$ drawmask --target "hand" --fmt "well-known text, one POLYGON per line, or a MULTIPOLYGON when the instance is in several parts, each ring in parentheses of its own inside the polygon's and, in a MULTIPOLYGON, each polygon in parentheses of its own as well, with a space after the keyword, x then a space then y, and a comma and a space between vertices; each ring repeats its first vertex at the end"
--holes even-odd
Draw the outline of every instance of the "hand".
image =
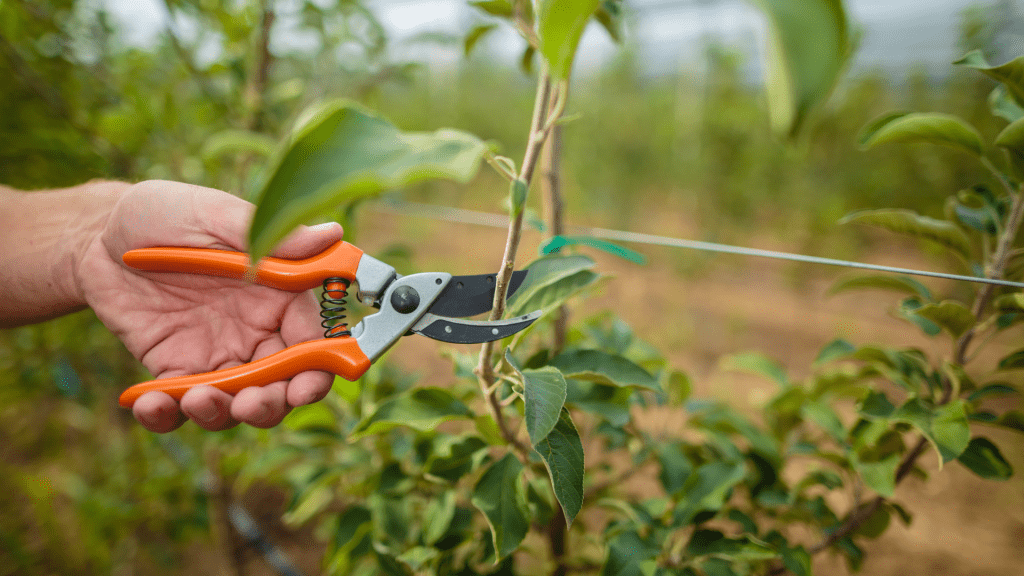
MULTIPOLYGON (((295 294, 236 280, 188 274, 139 272, 124 265, 121 256, 130 249, 160 246, 174 246, 246 251, 246 233, 255 206, 225 192, 175 182, 149 181, 133 185, 122 193, 102 230, 85 245, 76 273, 82 295, 103 323, 121 339, 131 353, 157 378, 186 375, 231 367, 270 355, 290 345, 322 337, 317 299, 311 291, 295 294)), ((289 381, 244 389, 234 396, 207 385, 188 390, 179 403, 163 392, 148 392, 134 403, 133 414, 144 427, 155 432, 170 432, 190 418, 206 430, 223 430, 244 422, 264 429, 278 424, 293 407, 319 401, 330 391, 333 375, 312 371, 298 374, 289 381)), ((271 255, 291 259, 310 257, 343 238, 340 224, 330 223, 298 228, 271 255)))

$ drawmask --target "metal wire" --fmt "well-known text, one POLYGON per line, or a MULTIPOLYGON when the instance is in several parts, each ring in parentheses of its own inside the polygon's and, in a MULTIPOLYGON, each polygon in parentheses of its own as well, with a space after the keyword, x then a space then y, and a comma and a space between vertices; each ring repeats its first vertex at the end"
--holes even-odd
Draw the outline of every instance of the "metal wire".
MULTIPOLYGON (((760 257, 894 273, 991 284, 1019 288, 1024 288, 1024 283, 992 278, 969 276, 880 265, 767 250, 676 238, 635 232, 590 227, 570 226, 572 232, 609 240, 740 255, 760 257)), ((465 223, 503 228, 508 226, 508 216, 464 209, 401 201, 389 200, 375 203, 376 209, 391 213, 433 218, 451 222, 465 223)))

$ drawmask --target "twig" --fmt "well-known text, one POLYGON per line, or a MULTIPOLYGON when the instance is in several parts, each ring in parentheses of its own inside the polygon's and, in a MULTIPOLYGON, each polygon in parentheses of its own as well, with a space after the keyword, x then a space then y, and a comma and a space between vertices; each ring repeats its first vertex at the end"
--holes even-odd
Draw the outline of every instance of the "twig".
MULTIPOLYGON (((1024 195, 1019 190, 1015 193, 1011 188, 1010 193, 1013 200, 1011 213, 992 259, 992 266, 987 271, 987 276, 991 278, 1001 278, 1004 274, 1006 265, 1019 228, 1024 217, 1024 195)), ((981 319, 994 291, 994 285, 986 284, 981 287, 973 305, 972 312, 977 320, 981 319)), ((967 356, 967 349, 975 334, 975 329, 973 328, 963 334, 956 343, 955 356, 957 363, 962 365, 965 361, 967 356)), ((1001 179, 1005 185, 1009 186, 1005 179, 1001 179)))
MULTIPOLYGON (((527 146, 518 176, 529 186, 536 166, 545 135, 544 123, 551 86, 550 77, 545 67, 538 80, 538 86, 527 146)), ((515 432, 511 430, 502 413, 501 406, 493 388, 495 376, 491 359, 494 349, 494 342, 487 342, 482 345, 476 373, 490 411, 504 439, 512 445, 524 460, 531 450, 517 438, 515 432)), ((520 211, 518 215, 510 221, 507 239, 501 265, 495 281, 495 294, 489 320, 499 320, 504 313, 508 287, 514 267, 518 246, 520 241, 524 212, 520 211)))

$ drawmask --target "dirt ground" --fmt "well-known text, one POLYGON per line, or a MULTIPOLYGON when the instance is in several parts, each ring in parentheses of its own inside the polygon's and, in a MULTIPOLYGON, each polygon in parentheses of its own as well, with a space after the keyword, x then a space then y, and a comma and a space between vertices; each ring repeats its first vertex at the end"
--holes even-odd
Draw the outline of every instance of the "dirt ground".
MULTIPOLYGON (((872 292, 827 297, 827 289, 842 271, 827 267, 798 266, 784 262, 721 255, 710 257, 678 250, 643 246, 638 248, 650 261, 642 267, 596 253, 600 271, 615 276, 586 307, 591 310, 612 309, 634 328, 637 334, 660 349, 673 364, 689 372, 694 384, 693 396, 722 398, 753 411, 770 396, 772 383, 718 369, 722 356, 755 349, 775 358, 799 378, 824 344, 839 336, 861 343, 906 343, 912 334, 914 345, 948 355, 948 342, 932 342, 889 314, 896 299, 892 293, 872 292)), ((898 487, 895 499, 913 513, 913 523, 907 528, 896 522, 882 538, 864 545, 867 559, 861 573, 876 575, 1019 576, 1024 570, 1024 437, 984 429, 1002 449, 1018 475, 1005 483, 982 480, 955 462, 940 471, 931 453, 922 461, 933 477, 925 483, 912 477, 898 487)), ((501 229, 464 224, 443 224, 421 218, 368 211, 357 242, 371 254, 398 239, 414 247, 414 264, 419 270, 444 270, 456 273, 481 273, 497 266, 506 233, 501 229)), ((423 338, 407 338, 390 358, 440 385, 450 377, 450 364, 437 353, 442 345, 423 338)), ((633 226, 634 230, 694 239, 694 224, 676 220, 673 209, 648 211, 656 216, 633 226)), ((935 269, 935 264, 911 255, 906 246, 889 246, 864 258, 874 263, 935 269)), ((825 553, 815 559, 816 574, 848 574, 844 561, 825 553)), ((320 558, 309 547, 296 543, 284 548, 314 571, 320 558)), ((526 233, 519 258, 523 265, 535 256, 540 234, 526 233)), ((792 242, 768 237, 745 241, 760 248, 793 250, 792 242)), ((658 418, 663 432, 671 433, 686 421, 683 413, 658 418)), ((938 294, 958 287, 927 279, 926 283, 938 294)), ((254 508, 273 509, 273 501, 254 508)), ((601 226, 607 222, 591 221, 586 224, 601 226)))

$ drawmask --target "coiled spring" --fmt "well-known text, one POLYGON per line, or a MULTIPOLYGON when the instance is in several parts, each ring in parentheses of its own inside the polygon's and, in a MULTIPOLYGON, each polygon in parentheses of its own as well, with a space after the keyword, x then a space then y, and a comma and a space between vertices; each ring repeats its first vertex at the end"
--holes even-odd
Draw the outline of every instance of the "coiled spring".
POLYGON ((348 324, 344 322, 347 291, 350 285, 350 281, 344 278, 336 277, 331 277, 324 280, 320 304, 321 308, 320 315, 323 319, 320 325, 325 328, 324 337, 331 338, 345 336, 351 336, 351 332, 348 328, 348 324))

